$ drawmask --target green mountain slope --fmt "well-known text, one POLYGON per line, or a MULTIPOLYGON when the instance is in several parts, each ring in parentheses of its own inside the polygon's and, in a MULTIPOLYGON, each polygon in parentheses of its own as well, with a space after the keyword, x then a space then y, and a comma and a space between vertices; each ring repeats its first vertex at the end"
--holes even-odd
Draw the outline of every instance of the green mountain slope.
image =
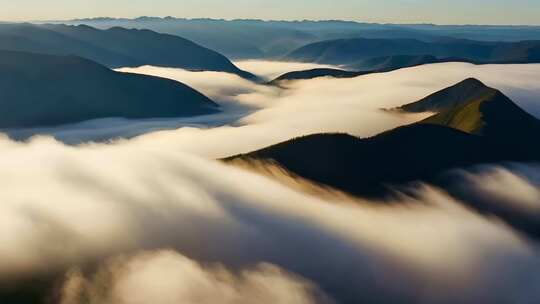
POLYGON ((422 123, 436 124, 453 128, 472 134, 488 136, 508 141, 527 141, 532 133, 540 136, 540 121, 522 109, 500 91, 486 86, 478 80, 471 78, 429 96, 417 102, 403 106, 399 109, 410 112, 434 112, 438 113, 426 119, 422 123))
POLYGON ((148 76, 116 72, 89 60, 74 56, 58 56, 6 51, 0 51, 0 128, 17 127, 28 127, 63 124, 98 118, 112 117, 138 118, 187 116, 213 113, 218 111, 218 106, 204 95, 181 83, 171 80, 148 76))
POLYGON ((468 78, 454 85, 434 93, 418 101, 399 107, 404 111, 417 113, 422 112, 438 112, 456 107, 464 104, 470 101, 481 97, 484 95, 492 93, 494 90, 486 86, 478 80, 473 78, 468 78))

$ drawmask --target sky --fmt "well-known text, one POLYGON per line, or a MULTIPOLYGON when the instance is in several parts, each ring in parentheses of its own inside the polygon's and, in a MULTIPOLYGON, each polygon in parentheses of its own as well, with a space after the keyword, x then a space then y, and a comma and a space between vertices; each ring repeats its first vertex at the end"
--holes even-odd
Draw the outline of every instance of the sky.
POLYGON ((271 0, 114 0, 0 0, 0 20, 9 21, 53 20, 103 16, 113 17, 170 16, 189 18, 197 18, 201 17, 230 19, 247 18, 272 20, 327 19, 337 19, 387 23, 425 23, 448 24, 505 24, 540 25, 540 1, 535 0, 423 0, 271 0))

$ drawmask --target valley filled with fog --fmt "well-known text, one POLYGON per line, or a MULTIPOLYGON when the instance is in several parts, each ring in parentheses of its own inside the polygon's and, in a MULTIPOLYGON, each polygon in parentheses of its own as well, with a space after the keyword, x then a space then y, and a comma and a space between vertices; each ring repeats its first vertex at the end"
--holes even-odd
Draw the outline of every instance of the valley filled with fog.
MULTIPOLYGON (((476 77, 488 85, 499 89, 531 114, 540 117, 540 106, 536 98, 540 93, 540 85, 535 81, 540 75, 540 65, 533 64, 519 65, 473 65, 465 63, 441 63, 397 70, 392 72, 367 75, 350 79, 320 78, 309 80, 289 82, 285 88, 248 81, 232 74, 217 72, 193 72, 181 69, 146 66, 138 68, 122 68, 118 71, 146 74, 167 78, 185 83, 215 100, 222 107, 222 113, 184 118, 136 119, 108 118, 62 126, 41 128, 12 128, 3 131, 15 139, 26 140, 37 135, 50 136, 68 144, 130 140, 137 145, 150 141, 150 146, 159 140, 177 149, 211 158, 221 158, 258 149, 296 137, 310 134, 339 132, 364 137, 372 136, 395 127, 412 123, 428 117, 430 113, 412 114, 400 114, 384 111, 416 100, 468 77, 476 77), (196 137, 197 145, 190 144, 196 137)), ((312 64, 249 60, 237 62, 238 66, 270 80, 290 70, 328 66, 312 64)))
MULTIPOLYGON (((346 79, 324 78, 288 82, 282 87, 253 82, 224 72, 196 72, 175 68, 153 67, 121 68, 117 71, 145 74, 181 81, 216 101, 222 109, 221 113, 186 118, 156 119, 129 119, 111 118, 46 128, 13 128, 4 131, 10 136, 25 141, 15 141, 6 136, 0 139, 1 166, 0 217, 0 282, 38 276, 45 273, 62 273, 58 293, 62 303, 227 303, 355 303, 367 299, 372 302, 457 303, 533 303, 540 300, 540 243, 497 218, 477 212, 441 189, 422 182, 410 186, 410 192, 385 201, 351 197, 330 189, 319 189, 326 195, 313 195, 261 175, 222 163, 216 159, 249 152, 300 136, 319 133, 346 133, 365 138, 427 118, 431 113, 409 114, 385 111, 419 99, 471 76, 505 93, 527 111, 540 118, 540 83, 540 65, 473 65, 465 63, 439 63, 346 79), (62 246, 50 246, 61 240, 62 246)), ((457 172, 468 191, 519 212, 525 212, 534 220, 540 220, 540 179, 538 163, 509 163, 480 166, 457 172)), ((285 72, 319 65, 261 61, 235 62, 241 68, 270 80, 285 72)), ((397 158, 404 151, 394 151, 397 158)))
POLYGON ((540 1, 442 1, 296 0, 288 1, 156 0, 152 1, 108 0, 5 0, 0 12, 0 304, 540 304, 540 18, 540 1))

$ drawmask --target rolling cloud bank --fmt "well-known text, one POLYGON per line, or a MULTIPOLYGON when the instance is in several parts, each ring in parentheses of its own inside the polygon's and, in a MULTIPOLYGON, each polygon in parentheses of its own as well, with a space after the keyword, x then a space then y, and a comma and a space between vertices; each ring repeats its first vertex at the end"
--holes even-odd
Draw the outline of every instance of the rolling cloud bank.
MULTIPOLYGON (((148 67, 122 70, 178 79, 214 98, 223 108, 223 114, 173 121, 136 121, 120 127, 112 119, 106 129, 96 130, 93 124, 38 130, 11 130, 24 138, 36 133, 47 133, 71 143, 143 134, 134 138, 70 146, 44 135, 21 142, 0 138, 0 186, 0 278, 2 294, 16 293, 19 286, 28 286, 37 278, 52 278, 41 296, 61 304, 215 303, 427 303, 534 303, 540 301, 540 249, 538 241, 520 233, 490 214, 481 214, 436 187, 420 183, 411 190, 417 194, 386 202, 355 200, 333 193, 317 196, 301 192, 259 175, 223 164, 213 159, 257 149, 292 137, 319 132, 345 132, 364 137, 421 119, 426 115, 399 115, 379 110, 405 104, 472 75, 501 90, 538 118, 540 106, 531 96, 540 96, 540 85, 534 81, 540 75, 540 65, 478 66, 463 64, 439 64, 350 79, 319 79, 290 83, 286 89, 255 84, 228 74, 148 67), (169 131, 146 132, 181 127, 169 131)), ((474 170, 456 172, 469 192, 527 215, 540 222, 540 165, 534 164, 485 165, 474 170)), ((271 76, 281 71, 270 63, 249 62, 254 72, 271 76)))
MULTIPOLYGON (((473 212, 435 188, 424 186, 418 187, 419 199, 403 197, 402 201, 382 205, 376 202, 351 202, 313 197, 296 191, 263 177, 189 154, 159 149, 136 148, 130 145, 82 147, 74 148, 41 138, 25 145, 2 140, 3 190, 0 194, 3 250, 0 255, 0 280, 23 279, 41 274, 65 270, 68 274, 63 293, 73 304, 85 293, 115 303, 135 303, 153 296, 157 303, 168 303, 173 299, 194 303, 201 298, 251 299, 261 293, 271 293, 263 298, 292 303, 315 303, 328 297, 344 304, 370 299, 383 304, 405 299, 421 303, 430 303, 435 299, 442 303, 508 302, 527 303, 531 295, 539 296, 537 287, 540 282, 540 254, 537 243, 516 232, 496 219, 473 212), (84 276, 79 268, 90 262, 105 263, 84 276), (210 290, 200 291, 201 286, 216 286, 210 290), (515 295, 528 295, 521 300, 515 295)), ((504 196, 517 208, 539 209, 531 200, 538 196, 539 177, 527 175, 523 170, 538 171, 538 166, 508 168, 496 167, 467 177, 476 180, 483 187, 470 186, 487 196, 504 196), (514 195, 516 187, 530 189, 523 197, 514 195), (496 191, 488 188, 490 184, 497 185, 496 191)))

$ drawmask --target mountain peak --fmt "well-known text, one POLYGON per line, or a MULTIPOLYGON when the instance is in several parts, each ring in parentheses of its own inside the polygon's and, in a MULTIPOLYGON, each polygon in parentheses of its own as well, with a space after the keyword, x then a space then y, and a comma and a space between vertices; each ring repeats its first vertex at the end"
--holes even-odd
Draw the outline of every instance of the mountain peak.
POLYGON ((422 123, 442 125, 473 134, 497 137, 504 139, 520 139, 522 135, 536 132, 540 133, 540 122, 534 117, 522 109, 500 91, 487 86, 477 79, 473 78, 468 78, 452 86, 437 92, 417 102, 406 105, 400 108, 408 112, 436 112, 436 114, 426 119, 422 123))
POLYGON ((402 106, 400 109, 409 112, 413 112, 417 113, 422 112, 437 112, 437 113, 463 105, 482 97, 494 93, 496 90, 487 86, 479 80, 475 78, 468 78, 454 85, 432 94, 416 102, 402 106))
POLYGON ((455 87, 468 87, 485 88, 487 87, 484 83, 476 78, 471 77, 462 81, 455 85, 455 87))

